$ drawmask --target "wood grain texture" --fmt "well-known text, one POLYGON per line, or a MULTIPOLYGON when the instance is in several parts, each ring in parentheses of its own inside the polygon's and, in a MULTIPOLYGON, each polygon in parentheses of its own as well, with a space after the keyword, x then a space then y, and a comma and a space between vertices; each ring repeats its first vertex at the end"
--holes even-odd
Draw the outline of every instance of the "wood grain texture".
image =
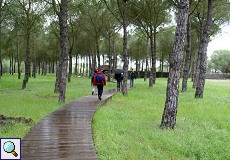
POLYGON ((52 159, 67 160, 97 160, 97 156, 94 147, 93 143, 91 126, 92 118, 97 107, 102 104, 106 102, 110 97, 117 92, 114 90, 110 90, 108 91, 104 91, 103 96, 101 102, 96 95, 88 96, 85 97, 67 104, 52 113, 43 119, 29 131, 22 141, 22 160, 48 160, 52 159))

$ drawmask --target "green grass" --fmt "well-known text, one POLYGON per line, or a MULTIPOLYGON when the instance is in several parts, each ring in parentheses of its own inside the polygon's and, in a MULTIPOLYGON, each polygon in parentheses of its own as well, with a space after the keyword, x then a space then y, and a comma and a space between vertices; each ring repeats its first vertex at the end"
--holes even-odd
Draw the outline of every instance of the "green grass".
POLYGON ((165 101, 166 85, 167 79, 157 79, 156 85, 152 88, 148 88, 148 82, 143 82, 143 80, 135 80, 136 87, 128 92, 128 96, 123 96, 120 94, 115 95, 111 101, 98 109, 94 116, 93 123, 94 143, 95 141, 96 151, 100 160, 126 160, 167 160, 171 159, 178 160, 184 159, 194 160, 198 159, 207 160, 225 160, 230 159, 230 84, 230 80, 206 80, 206 84, 203 99, 194 99, 195 90, 189 87, 193 85, 189 82, 188 86, 188 91, 184 93, 180 92, 177 119, 176 125, 174 130, 163 130, 159 128, 164 107, 165 101))
MULTIPOLYGON (((90 78, 79 78, 73 77, 71 83, 67 84, 66 103, 58 103, 58 94, 53 93, 55 81, 56 80, 55 75, 50 75, 44 76, 38 75, 36 79, 30 78, 26 89, 22 90, 21 88, 22 84, 22 79, 20 80, 17 79, 17 75, 11 76, 13 75, 2 75, 0 82, 0 113, 6 116, 15 117, 19 117, 32 118, 34 122, 30 125, 22 124, 23 123, 17 124, 11 124, 6 127, 0 129, 0 137, 17 137, 21 138, 24 137, 31 127, 43 118, 63 105, 81 97, 87 96, 87 95, 91 94, 90 78)), ((115 88, 115 84, 109 82, 105 88, 105 90, 112 88, 115 88)))

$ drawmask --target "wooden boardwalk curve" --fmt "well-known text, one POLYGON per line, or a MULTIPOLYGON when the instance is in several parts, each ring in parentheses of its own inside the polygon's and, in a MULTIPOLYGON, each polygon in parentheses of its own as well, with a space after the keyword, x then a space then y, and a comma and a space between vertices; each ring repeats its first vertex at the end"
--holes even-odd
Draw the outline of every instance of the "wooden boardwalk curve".
POLYGON ((97 158, 93 143, 91 125, 93 115, 98 105, 102 104, 109 98, 116 93, 115 88, 114 90, 104 91, 101 102, 96 95, 91 95, 67 104, 52 113, 43 119, 36 125, 31 129, 22 141, 22 160, 49 160, 53 159, 58 160, 96 160, 97 158))

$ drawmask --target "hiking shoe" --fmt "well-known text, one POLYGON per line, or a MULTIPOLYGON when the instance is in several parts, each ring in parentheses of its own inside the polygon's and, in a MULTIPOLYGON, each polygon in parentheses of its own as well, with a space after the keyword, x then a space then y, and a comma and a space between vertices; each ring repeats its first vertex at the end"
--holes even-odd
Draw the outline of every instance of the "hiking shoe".
POLYGON ((98 96, 99 100, 101 100, 101 96, 100 95, 98 96))
POLYGON ((92 96, 94 93, 94 91, 92 91, 92 96))

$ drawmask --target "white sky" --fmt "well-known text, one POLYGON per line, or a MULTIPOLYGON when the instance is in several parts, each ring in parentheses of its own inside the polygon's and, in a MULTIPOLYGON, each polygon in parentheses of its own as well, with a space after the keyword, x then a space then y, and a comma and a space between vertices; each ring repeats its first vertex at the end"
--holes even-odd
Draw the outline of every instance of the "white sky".
POLYGON ((211 38, 212 40, 209 44, 207 50, 207 54, 209 58, 210 58, 210 57, 215 50, 230 50, 230 25, 226 25, 226 26, 222 28, 222 32, 216 36, 211 38))

